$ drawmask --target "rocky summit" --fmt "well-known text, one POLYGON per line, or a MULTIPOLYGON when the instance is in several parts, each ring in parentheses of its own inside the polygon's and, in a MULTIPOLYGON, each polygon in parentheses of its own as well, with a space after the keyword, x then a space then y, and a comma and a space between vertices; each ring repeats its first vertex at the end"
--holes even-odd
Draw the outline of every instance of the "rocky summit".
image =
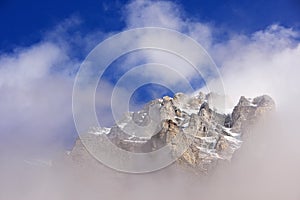
MULTIPOLYGON (((88 135, 89 139, 94 141, 94 145, 102 145, 97 138, 108 137, 110 141, 120 148, 129 152, 142 153, 152 152, 169 145, 172 150, 172 155, 178 158, 176 162, 181 165, 188 166, 196 170, 202 171, 206 171, 210 169, 220 160, 230 160, 236 150, 242 146, 243 135, 248 133, 250 128, 257 120, 275 109, 275 104, 271 97, 265 95, 250 99, 242 96, 237 104, 231 113, 222 113, 212 106, 211 99, 219 96, 213 93, 205 94, 201 92, 199 94, 191 96, 180 93, 175 94, 173 98, 166 96, 161 99, 157 99, 150 102, 140 111, 127 113, 122 120, 118 121, 112 128, 103 128, 95 127, 91 129, 88 135)), ((69 156, 74 160, 81 161, 85 159, 82 153, 85 150, 79 138, 69 156)))

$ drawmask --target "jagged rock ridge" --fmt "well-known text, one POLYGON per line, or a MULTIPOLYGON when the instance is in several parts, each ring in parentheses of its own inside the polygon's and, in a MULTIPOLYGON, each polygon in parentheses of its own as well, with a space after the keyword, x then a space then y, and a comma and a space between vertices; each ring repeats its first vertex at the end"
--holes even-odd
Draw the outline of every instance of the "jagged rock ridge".
MULTIPOLYGON (((182 93, 175 94, 173 98, 167 96, 161 99, 157 99, 150 102, 140 111, 127 113, 116 125, 110 128, 93 128, 90 133, 95 136, 100 137, 106 135, 114 144, 123 149, 132 152, 151 152, 163 147, 167 144, 171 144, 172 151, 175 157, 180 152, 188 145, 180 157, 177 162, 203 171, 207 170, 216 164, 218 160, 230 160, 233 154, 242 145, 242 135, 247 132, 246 128, 266 113, 274 110, 275 104, 271 97, 264 95, 253 99, 240 98, 239 102, 231 114, 223 114, 209 107, 209 100, 214 94, 204 94, 200 92, 197 96, 188 96, 182 93), (144 128, 142 134, 138 127, 144 128), (151 127, 146 132, 144 127, 151 127)), ((70 156, 77 154, 81 144, 77 142, 70 156)))

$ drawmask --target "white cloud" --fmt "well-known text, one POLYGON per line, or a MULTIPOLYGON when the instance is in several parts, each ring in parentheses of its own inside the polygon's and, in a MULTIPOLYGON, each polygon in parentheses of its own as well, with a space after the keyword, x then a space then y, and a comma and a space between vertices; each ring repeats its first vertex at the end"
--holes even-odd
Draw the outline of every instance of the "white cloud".
POLYGON ((137 1, 132 1, 126 6, 125 13, 125 20, 128 28, 133 28, 149 26, 152 27, 163 27, 178 30, 184 26, 184 22, 182 20, 181 10, 180 7, 173 3, 166 1, 157 1, 139 0, 137 1))
POLYGON ((73 83, 76 72, 80 64, 80 60, 100 41, 109 34, 100 31, 96 31, 84 34, 77 30, 82 22, 80 18, 72 16, 59 24, 49 31, 45 32, 41 42, 25 47, 18 47, 11 53, 2 53, 0 56, 0 92, 2 97, 0 99, 0 138, 1 149, 5 149, 10 151, 14 149, 19 149, 18 153, 22 151, 33 151, 38 150, 37 154, 41 154, 54 149, 50 147, 70 147, 77 136, 72 116, 72 95, 73 83), (41 148, 46 144, 48 148, 41 148))
MULTIPOLYGON (((224 82, 225 92, 233 98, 235 104, 239 96, 243 95, 252 97, 263 94, 269 94, 274 97, 280 107, 285 102, 287 96, 292 95, 299 97, 298 92, 296 91, 296 85, 300 85, 297 77, 300 71, 299 50, 299 41, 295 39, 299 36, 299 32, 290 28, 275 24, 248 35, 236 33, 226 30, 230 35, 228 40, 219 42, 216 39, 220 30, 209 23, 205 23, 196 21, 187 17, 181 7, 170 1, 140 1, 136 0, 131 2, 126 8, 125 16, 128 28, 137 27, 154 26, 174 29, 184 33, 192 37, 196 40, 206 49, 216 62, 220 68, 221 76, 224 82)), ((146 52, 143 56, 149 60, 158 60, 163 61, 172 66, 176 66, 177 60, 158 52, 146 52)), ((186 77, 190 77, 193 71, 189 71, 187 66, 178 66, 186 77)), ((158 72, 152 72, 153 76, 157 76, 158 72)), ((209 85, 213 85, 213 79, 209 85)), ((137 56, 137 60, 142 56, 137 56)), ((148 72, 150 77, 151 72, 148 72)))
MULTIPOLYGON (((212 32, 213 27, 207 23, 203 23, 187 18, 180 6, 170 1, 160 1, 138 0, 136 1, 132 1, 125 7, 124 16, 126 24, 126 29, 146 27, 158 27, 172 29, 190 36, 195 40, 200 41, 202 46, 205 48, 209 48, 211 46, 213 37, 212 32)), ((179 36, 174 37, 170 35, 164 37, 163 31, 157 31, 156 35, 150 35, 145 32, 141 31, 137 38, 129 38, 124 41, 126 46, 128 42, 132 40, 141 47, 155 45, 157 43, 164 44, 166 50, 175 49, 182 55, 187 52, 189 56, 186 57, 189 61, 194 60, 196 65, 204 61, 206 64, 201 66, 206 66, 198 74, 192 66, 181 58, 168 52, 157 50, 142 50, 128 55, 122 65, 125 69, 129 69, 141 63, 158 63, 168 65, 189 80, 194 79, 203 80, 207 81, 208 74, 213 75, 217 75, 216 70, 211 67, 207 68, 208 65, 212 66, 212 63, 207 64, 208 60, 203 51, 202 53, 193 50, 191 43, 179 36)), ((169 70, 162 69, 161 70, 154 69, 145 71, 136 78, 141 78, 146 76, 154 82, 161 80, 168 80, 170 85, 181 85, 182 79, 178 76, 172 76, 169 70)), ((117 45, 122 46, 119 42, 117 45)))
POLYGON ((242 35, 232 38, 227 42, 221 44, 217 44, 211 48, 214 56, 220 59, 222 76, 227 93, 236 101, 240 95, 250 96, 251 97, 266 93, 272 96, 280 107, 284 106, 288 103, 287 99, 291 96, 295 98, 300 98, 299 92, 295 91, 296 85, 299 85, 299 80, 298 75, 300 71, 300 60, 298 59, 300 43, 295 38, 299 33, 290 29, 277 25, 272 25, 264 30, 256 32, 249 36, 242 35))
POLYGON ((61 50, 58 46, 52 43, 44 42, 25 49, 20 49, 15 53, 7 55, 1 55, 0 60, 0 91, 1 95, 0 104, 0 116, 1 122, 0 124, 1 134, 7 141, 1 139, 2 147, 8 145, 16 145, 20 148, 29 144, 33 146, 35 141, 37 146, 45 143, 43 142, 51 142, 58 138, 62 140, 66 138, 65 132, 74 131, 70 125, 71 119, 70 97, 72 86, 72 79, 63 73, 55 71, 57 67, 62 65, 66 67, 70 66, 71 62, 68 58, 65 52, 61 50))

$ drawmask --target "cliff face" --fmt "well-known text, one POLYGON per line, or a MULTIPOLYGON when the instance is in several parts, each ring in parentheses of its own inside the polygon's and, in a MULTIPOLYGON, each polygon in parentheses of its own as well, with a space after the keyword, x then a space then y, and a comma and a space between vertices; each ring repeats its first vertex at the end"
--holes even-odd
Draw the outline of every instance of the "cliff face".
MULTIPOLYGON (((275 109, 275 104, 271 97, 265 95, 253 99, 248 99, 241 97, 239 102, 230 114, 226 114, 220 113, 216 110, 211 108, 209 102, 214 95, 210 94, 206 95, 202 93, 191 97, 181 93, 177 93, 173 98, 166 97, 152 101, 146 105, 143 109, 137 112, 128 113, 114 126, 110 128, 94 128, 87 137, 97 145, 102 145, 96 142, 99 137, 107 136, 115 145, 127 151, 138 153, 145 153, 155 151, 169 144, 172 151, 173 156, 178 157, 177 163, 190 166, 201 171, 206 171, 217 163, 218 160, 230 160, 234 152, 241 146, 243 134, 247 132, 247 128, 267 113, 275 109)), ((70 154, 73 160, 79 160, 85 150, 79 139, 70 154)))
POLYGON ((233 131, 247 132, 247 126, 248 126, 254 123, 260 117, 269 112, 274 110, 275 108, 275 104, 272 98, 266 95, 262 95, 264 96, 260 96, 253 99, 246 99, 243 95, 240 99, 238 104, 234 108, 232 114, 231 122, 233 131))

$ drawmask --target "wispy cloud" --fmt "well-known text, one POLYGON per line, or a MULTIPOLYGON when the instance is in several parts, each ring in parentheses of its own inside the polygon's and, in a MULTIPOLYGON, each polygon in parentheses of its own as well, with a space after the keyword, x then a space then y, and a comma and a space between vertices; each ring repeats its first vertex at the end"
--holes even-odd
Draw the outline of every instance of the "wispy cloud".
MULTIPOLYGON (((266 93, 274 97, 280 107, 287 97, 292 95, 297 98, 300 98, 299 93, 295 89, 298 84, 298 75, 300 71, 300 60, 298 59, 299 51, 299 31, 289 27, 285 27, 278 24, 272 24, 262 30, 248 34, 235 33, 230 30, 223 30, 219 29, 208 22, 204 23, 188 17, 181 7, 174 3, 169 1, 132 1, 127 7, 125 14, 127 24, 129 28, 134 27, 155 26, 175 29, 190 36, 199 42, 209 53, 218 65, 221 73, 221 77, 224 81, 225 93, 232 97, 233 104, 236 103, 240 95, 250 96, 251 97, 266 93), (228 39, 219 41, 218 37, 222 32, 229 35, 228 39)), ((153 52, 145 52, 143 57, 168 60, 168 57, 162 54, 155 55, 153 52)), ((180 65, 181 69, 188 70, 188 66, 180 65)), ((213 85, 214 80, 211 80, 208 85, 213 85)), ((175 60, 170 59, 176 63, 180 63, 175 60)))
POLYGON ((65 71, 74 64, 63 50, 53 43, 44 42, 24 49, 20 49, 15 53, 7 55, 1 55, 0 60, 0 93, 1 91, 0 108, 1 112, 0 116, 1 120, 0 124, 1 134, 1 146, 14 145, 13 148, 22 148, 22 146, 33 146, 34 144, 41 145, 41 142, 54 142, 55 137, 61 140, 65 138, 64 132, 68 132, 73 131, 71 124, 71 115, 70 98, 73 79, 64 73, 60 72, 56 72, 56 68, 63 66, 65 71))

